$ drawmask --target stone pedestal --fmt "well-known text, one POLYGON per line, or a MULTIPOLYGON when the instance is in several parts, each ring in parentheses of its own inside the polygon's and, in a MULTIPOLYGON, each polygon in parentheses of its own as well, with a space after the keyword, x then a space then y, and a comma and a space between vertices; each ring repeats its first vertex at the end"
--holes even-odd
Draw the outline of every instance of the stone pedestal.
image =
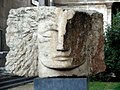
POLYGON ((88 90, 88 79, 86 78, 38 78, 34 80, 34 90, 88 90))

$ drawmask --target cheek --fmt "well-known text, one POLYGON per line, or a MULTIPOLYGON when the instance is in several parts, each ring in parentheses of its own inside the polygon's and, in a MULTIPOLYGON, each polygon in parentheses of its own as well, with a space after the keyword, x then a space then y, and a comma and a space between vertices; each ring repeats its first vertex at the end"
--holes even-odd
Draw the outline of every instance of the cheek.
POLYGON ((52 48, 46 47, 45 47, 40 50, 38 51, 41 53, 38 53, 42 55, 41 56, 45 59, 49 60, 50 58, 53 54, 52 55, 53 51, 52 53, 50 49, 52 48))
POLYGON ((50 46, 50 42, 45 42, 47 43, 39 43, 38 45, 39 49, 46 51, 49 50, 50 46), (48 48, 48 49, 47 50, 47 48, 48 48))

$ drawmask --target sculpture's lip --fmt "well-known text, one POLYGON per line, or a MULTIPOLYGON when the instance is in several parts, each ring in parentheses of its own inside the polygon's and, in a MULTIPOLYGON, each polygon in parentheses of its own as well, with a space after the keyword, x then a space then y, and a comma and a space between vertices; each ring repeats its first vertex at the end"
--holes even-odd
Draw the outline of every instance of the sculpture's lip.
POLYGON ((53 58, 56 60, 54 61, 69 61, 73 60, 73 58, 69 56, 57 56, 53 58))

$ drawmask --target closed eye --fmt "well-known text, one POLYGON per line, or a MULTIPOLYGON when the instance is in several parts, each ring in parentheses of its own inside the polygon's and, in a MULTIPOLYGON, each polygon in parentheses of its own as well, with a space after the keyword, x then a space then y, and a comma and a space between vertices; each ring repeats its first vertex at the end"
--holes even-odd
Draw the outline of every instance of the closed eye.
POLYGON ((46 38, 51 38, 51 36, 42 36, 46 38))
POLYGON ((54 32, 58 32, 58 30, 52 29, 45 31, 42 36, 46 38, 51 38, 52 36, 53 31, 54 32))

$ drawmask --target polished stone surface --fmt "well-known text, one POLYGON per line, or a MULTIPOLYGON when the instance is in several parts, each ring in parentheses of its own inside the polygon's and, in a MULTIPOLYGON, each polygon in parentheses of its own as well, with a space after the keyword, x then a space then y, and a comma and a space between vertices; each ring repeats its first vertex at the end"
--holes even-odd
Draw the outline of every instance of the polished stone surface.
POLYGON ((41 78, 43 79, 39 78, 37 79, 35 79, 34 82, 34 90, 88 90, 88 83, 87 78, 41 78))

